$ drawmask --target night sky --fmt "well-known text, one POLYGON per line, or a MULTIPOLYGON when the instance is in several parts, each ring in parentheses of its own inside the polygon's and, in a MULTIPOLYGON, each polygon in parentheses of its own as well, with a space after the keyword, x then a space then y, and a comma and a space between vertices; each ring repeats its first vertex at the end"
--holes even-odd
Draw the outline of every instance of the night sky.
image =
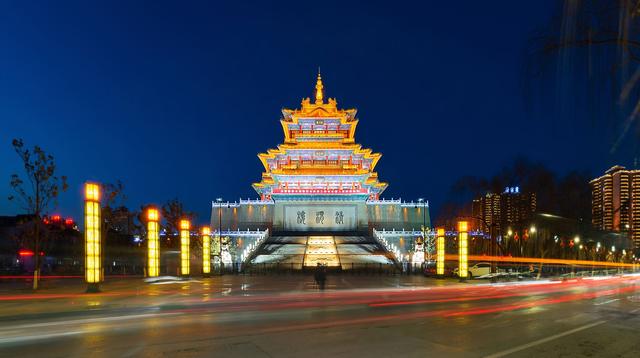
POLYGON ((560 98, 553 79, 528 92, 525 71, 528 41, 552 17, 554 1, 440 2, 410 4, 397 1, 350 3, 301 1, 272 5, 268 2, 207 2, 117 1, 40 2, 1 1, 0 10, 0 216, 18 213, 21 209, 8 201, 10 173, 23 171, 11 144, 11 138, 23 138, 28 146, 39 145, 56 157, 59 174, 68 175, 72 187, 61 196, 56 214, 81 216, 81 183, 89 179, 103 182, 124 181, 129 207, 137 208, 144 203, 161 203, 176 196, 199 215, 198 222, 208 222, 211 201, 217 197, 233 200, 256 196, 250 184, 259 180, 263 169, 256 155, 283 142, 279 109, 299 107, 302 97, 312 97, 318 65, 321 69, 327 96, 337 97, 339 107, 359 109, 360 122, 356 135, 357 142, 384 154, 377 168, 381 180, 391 184, 383 196, 407 199, 429 198, 433 215, 444 200, 452 182, 463 175, 489 176, 520 154, 541 161, 560 173, 573 169, 585 169, 596 175, 613 163, 632 164, 630 151, 609 152, 615 134, 605 118, 594 118, 576 102, 555 103, 572 97, 571 82, 560 98))

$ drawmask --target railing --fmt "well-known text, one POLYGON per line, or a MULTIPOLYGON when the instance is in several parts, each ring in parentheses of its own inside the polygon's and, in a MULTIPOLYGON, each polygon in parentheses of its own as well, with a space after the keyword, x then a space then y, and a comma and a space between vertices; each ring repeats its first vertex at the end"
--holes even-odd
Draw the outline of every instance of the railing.
POLYGON ((377 230, 378 234, 382 236, 400 236, 398 237, 413 236, 417 237, 423 235, 423 232, 420 230, 407 230, 403 229, 401 230, 397 230, 393 229, 388 231, 387 230, 383 228, 382 230, 377 230))
POLYGON ((345 138, 348 137, 350 131, 348 130, 342 130, 338 129, 334 130, 324 129, 326 130, 290 130, 290 134, 291 138, 295 138, 300 136, 315 135, 319 134, 332 135, 339 135, 345 138))
POLYGON ((273 205, 275 201, 271 200, 253 199, 240 199, 239 201, 240 205, 273 205))
POLYGON ((407 202, 403 202, 401 205, 401 207, 429 207, 429 204, 428 199, 427 201, 421 202, 413 202, 415 201, 407 202))
POLYGON ((402 207, 417 207, 415 208, 429 207, 429 202, 427 201, 422 202, 418 201, 419 202, 409 201, 411 202, 402 201, 400 198, 396 199, 388 199, 368 200, 366 205, 398 205, 398 204, 402 207))
POLYGON ((253 257, 256 251, 261 245, 269 236, 269 229, 267 229, 261 233, 255 241, 246 247, 243 252, 240 256, 241 261, 243 266, 253 257))
POLYGON ((312 188, 306 189, 290 189, 277 188, 273 189, 273 194, 368 194, 368 190, 366 188, 350 189, 342 188, 344 189, 316 189, 312 188))
POLYGON ((346 165, 358 166, 356 167, 361 169, 366 168, 363 164, 367 164, 362 160, 354 160, 350 161, 331 159, 304 159, 300 160, 278 161, 275 164, 279 167, 294 165, 301 167, 322 167, 322 166, 339 168, 346 165))
MULTIPOLYGON (((538 265, 511 263, 507 264, 501 263, 498 267, 498 272, 495 276, 495 281, 502 282, 543 279, 550 280, 591 279, 595 280, 619 275, 632 274, 639 275, 640 267, 614 268, 568 265, 554 265, 544 264, 541 269, 538 265)), ((358 263, 344 264, 339 267, 327 269, 331 275, 356 275, 371 276, 404 275, 435 276, 435 264, 414 264, 406 262, 395 264, 371 263, 358 263)), ((304 267, 299 263, 262 263, 247 265, 240 262, 235 262, 226 265, 212 264, 212 275, 226 274, 245 275, 308 275, 314 272, 315 267, 304 267)), ((83 279, 83 265, 76 264, 49 268, 43 272, 43 279, 83 279)), ((110 268, 105 267, 105 277, 117 279, 143 277, 144 267, 142 260, 139 264, 128 264, 110 268)), ((32 272, 27 271, 20 267, 0 266, 0 282, 28 280, 32 279, 32 272)), ((447 260, 444 277, 456 278, 454 270, 457 266, 457 262, 447 260)), ((161 266, 161 275, 176 276, 178 267, 175 263, 170 266, 161 266)), ((199 273, 193 271, 191 277, 200 277, 199 273)), ((472 278, 489 280, 490 276, 472 278)))
POLYGON ((239 202, 233 201, 235 202, 222 202, 212 201, 212 208, 237 208, 243 205, 274 205, 274 200, 250 199, 239 199, 239 202))
POLYGON ((394 198, 390 199, 367 200, 366 204, 371 205, 395 205, 400 204, 402 203, 400 198, 396 199, 392 199, 394 198))
POLYGON ((373 235, 374 239, 380 243, 386 250, 392 254, 392 257, 395 263, 400 263, 401 261, 402 254, 396 245, 388 242, 386 238, 385 238, 379 230, 373 229, 373 235))

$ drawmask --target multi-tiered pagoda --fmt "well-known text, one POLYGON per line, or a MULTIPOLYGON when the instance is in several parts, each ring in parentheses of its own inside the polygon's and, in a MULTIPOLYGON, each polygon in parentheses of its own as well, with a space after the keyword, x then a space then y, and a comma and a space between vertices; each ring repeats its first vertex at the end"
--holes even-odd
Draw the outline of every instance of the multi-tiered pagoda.
POLYGON ((263 200, 332 200, 377 200, 388 184, 378 182, 378 176, 374 169, 381 155, 369 149, 363 149, 361 145, 355 143, 355 132, 358 121, 355 109, 338 109, 336 100, 331 98, 324 100, 324 88, 320 74, 318 74, 314 102, 307 98, 303 99, 300 110, 283 109, 281 122, 284 134, 284 144, 258 155, 265 169, 261 182, 252 185, 263 200))
POLYGON ((299 268, 320 263, 345 269, 360 263, 375 263, 382 264, 403 259, 413 250, 420 253, 421 248, 413 245, 415 238, 426 233, 421 229, 430 227, 427 201, 403 202, 399 199, 384 200, 379 197, 388 185, 378 181, 378 176, 374 169, 382 155, 355 143, 355 132, 358 122, 355 109, 338 109, 336 99, 325 98, 323 82, 318 73, 313 103, 310 98, 303 99, 300 109, 284 109, 280 121, 284 134, 284 143, 258 156, 264 168, 260 182, 252 184, 260 198, 226 202, 212 202, 211 225, 233 240, 228 249, 234 260, 250 263, 283 263, 299 268))

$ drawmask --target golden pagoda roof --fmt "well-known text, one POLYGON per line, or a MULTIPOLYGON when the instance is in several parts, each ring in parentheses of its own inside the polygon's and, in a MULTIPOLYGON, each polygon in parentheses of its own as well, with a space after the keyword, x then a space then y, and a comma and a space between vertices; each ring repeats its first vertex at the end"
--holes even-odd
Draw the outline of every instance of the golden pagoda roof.
POLYGON ((387 183, 379 182, 377 173, 373 171, 381 157, 381 153, 377 153, 354 142, 355 130, 358 122, 356 109, 339 109, 335 98, 325 98, 324 86, 320 72, 315 83, 314 103, 310 98, 303 98, 300 109, 283 109, 281 123, 285 137, 284 144, 278 145, 276 149, 268 149, 266 153, 260 153, 258 156, 265 169, 261 182, 252 185, 258 192, 268 194, 273 186, 284 177, 297 176, 305 177, 314 176, 349 176, 360 177, 361 183, 373 189, 372 194, 378 195, 387 187, 387 183), (333 152, 332 156, 320 154, 291 154, 290 150, 301 151, 340 151, 339 155, 333 152), (345 161, 345 155, 350 159, 345 161))

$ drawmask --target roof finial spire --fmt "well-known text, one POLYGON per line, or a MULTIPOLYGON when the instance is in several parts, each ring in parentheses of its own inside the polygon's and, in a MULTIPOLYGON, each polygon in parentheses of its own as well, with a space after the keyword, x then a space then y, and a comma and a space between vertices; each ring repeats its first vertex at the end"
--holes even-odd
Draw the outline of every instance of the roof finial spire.
POLYGON ((323 85, 320 72, 320 67, 318 67, 318 73, 316 87, 315 85, 316 91, 316 104, 322 104, 323 102, 323 85))

